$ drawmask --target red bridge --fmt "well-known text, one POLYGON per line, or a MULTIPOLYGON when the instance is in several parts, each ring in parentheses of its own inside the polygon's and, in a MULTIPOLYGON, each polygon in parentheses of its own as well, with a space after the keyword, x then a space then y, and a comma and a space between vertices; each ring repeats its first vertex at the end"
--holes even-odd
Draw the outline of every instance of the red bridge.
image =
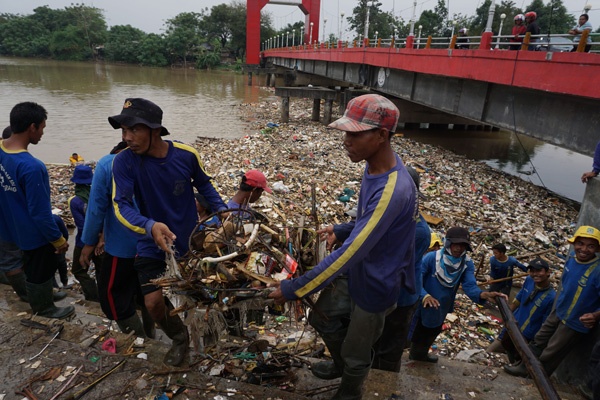
MULTIPOLYGON (((439 115, 447 115, 449 121, 469 120, 516 131, 591 156, 600 137, 600 54, 578 52, 510 51, 505 47, 490 51, 494 43, 501 41, 489 31, 481 37, 471 37, 471 48, 467 50, 450 48, 454 45, 446 38, 445 48, 424 48, 425 39, 421 39, 418 47, 414 37, 370 43, 368 39, 361 43, 313 43, 312 45, 277 47, 272 43, 260 53, 282 75, 288 76, 287 86, 293 85, 296 78, 302 75, 303 81, 330 87, 362 87, 385 94, 400 104, 404 122, 433 122, 445 120, 439 115), (435 121, 418 121, 428 115, 437 116, 435 121)), ((319 0, 301 0, 308 20, 318 26, 319 0), (317 13, 307 14, 312 9, 317 13)), ((261 41, 258 35, 248 39, 248 64, 259 64, 258 52, 261 41)), ((251 13, 251 4, 264 6, 268 0, 248 1, 248 19, 251 13)), ((312 38, 319 38, 318 32, 312 30, 312 38)))

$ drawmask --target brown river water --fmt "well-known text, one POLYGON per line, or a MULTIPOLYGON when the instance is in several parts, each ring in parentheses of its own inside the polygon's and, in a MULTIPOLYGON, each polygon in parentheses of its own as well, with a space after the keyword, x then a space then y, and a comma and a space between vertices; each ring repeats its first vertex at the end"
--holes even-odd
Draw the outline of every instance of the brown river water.
MULTIPOLYGON (((67 163, 72 152, 80 154, 87 160, 97 160, 108 152, 120 139, 120 132, 109 125, 107 118, 120 112, 126 97, 144 97, 157 103, 164 111, 163 124, 171 133, 170 138, 193 144, 196 137, 236 138, 251 133, 238 114, 236 106, 242 103, 255 103, 267 99, 277 101, 270 92, 255 86, 248 87, 246 74, 217 71, 203 71, 58 61, 0 57, 0 130, 9 124, 9 112, 16 103, 23 101, 36 101, 48 110, 47 128, 41 142, 36 146, 30 146, 31 153, 47 163, 67 163)), ((591 169, 592 158, 521 135, 517 138, 515 134, 506 132, 435 130, 422 129, 411 131, 400 130, 411 139, 443 147, 472 159, 483 161, 493 167, 518 176, 578 202, 582 200, 585 187, 579 179, 582 173, 591 169)))

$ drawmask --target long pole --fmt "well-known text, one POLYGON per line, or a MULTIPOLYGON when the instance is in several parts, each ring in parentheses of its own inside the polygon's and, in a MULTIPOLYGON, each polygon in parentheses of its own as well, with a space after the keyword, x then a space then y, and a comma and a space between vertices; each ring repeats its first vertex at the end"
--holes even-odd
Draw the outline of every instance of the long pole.
POLYGON ((540 361, 535 356, 521 333, 513 314, 510 309, 505 299, 501 297, 496 297, 496 301, 500 311, 507 330, 513 343, 514 344, 537 387, 543 400, 560 400, 560 397, 556 391, 540 361))

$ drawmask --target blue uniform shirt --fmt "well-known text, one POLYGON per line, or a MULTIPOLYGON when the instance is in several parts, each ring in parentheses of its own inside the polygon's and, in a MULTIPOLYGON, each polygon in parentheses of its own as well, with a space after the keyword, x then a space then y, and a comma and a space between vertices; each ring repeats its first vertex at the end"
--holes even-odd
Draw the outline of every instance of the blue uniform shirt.
POLYGON ((528 340, 532 340, 551 311, 556 294, 555 290, 551 287, 538 291, 533 298, 529 299, 535 290, 535 283, 531 277, 527 277, 524 282, 522 289, 517 293, 516 300, 520 302, 518 308, 513 312, 518 325, 524 337, 528 340))
POLYGON ((565 265, 563 272, 560 291, 556 303, 556 315, 569 327, 577 332, 586 333, 590 331, 578 320, 583 314, 595 312, 600 310, 600 259, 596 257, 592 260, 586 263, 579 263, 573 254, 565 265))

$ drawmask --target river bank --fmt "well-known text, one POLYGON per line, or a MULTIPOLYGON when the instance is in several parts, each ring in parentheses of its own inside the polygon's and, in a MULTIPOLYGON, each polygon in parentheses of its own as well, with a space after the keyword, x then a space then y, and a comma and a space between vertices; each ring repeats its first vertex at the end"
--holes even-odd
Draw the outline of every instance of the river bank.
MULTIPOLYGON (((199 137, 193 145, 197 148, 208 172, 213 176, 220 194, 226 201, 234 194, 244 171, 255 168, 265 173, 273 194, 264 194, 254 208, 266 215, 275 227, 298 226, 300 220, 311 215, 313 184, 316 192, 316 206, 319 226, 347 221, 344 212, 356 205, 364 163, 350 163, 342 146, 342 133, 310 121, 311 101, 295 100, 290 106, 290 123, 279 123, 279 102, 269 101, 242 104, 237 109, 242 120, 250 127, 245 137, 231 140, 199 137)), ((577 212, 570 203, 533 184, 491 168, 484 163, 468 159, 435 146, 424 144, 396 135, 392 140, 394 148, 406 163, 412 165, 421 173, 421 191, 428 196, 420 205, 420 209, 431 222, 430 227, 442 236, 449 227, 457 225, 466 227, 471 231, 474 263, 483 267, 479 278, 486 279, 492 245, 503 242, 511 253, 527 263, 531 258, 526 255, 545 251, 543 257, 553 266, 555 283, 560 279, 563 262, 568 250, 566 239, 572 235, 577 221, 577 212)), ((455 358, 463 349, 485 349, 502 325, 488 311, 476 307, 467 299, 458 297, 455 315, 459 319, 448 324, 449 330, 439 337, 436 345, 440 354, 455 358)), ((49 165, 54 206, 64 211, 63 216, 69 221, 67 201, 73 189, 69 181, 73 167, 49 165)), ((477 362, 498 367, 504 362, 503 355, 479 354, 477 362)))
MULTIPOLYGON (((315 184, 317 210, 320 225, 345 222, 344 212, 356 205, 364 163, 350 163, 342 147, 342 133, 310 120, 312 103, 308 100, 294 100, 290 106, 290 122, 286 124, 279 123, 280 109, 279 101, 266 101, 242 104, 236 107, 239 117, 248 127, 247 134, 239 139, 223 139, 200 137, 193 144, 198 150, 208 172, 212 175, 223 198, 228 199, 235 193, 241 176, 245 170, 256 168, 264 172, 273 191, 273 195, 264 194, 255 207, 280 224, 296 222, 301 215, 309 215, 312 206, 311 183, 315 184), (338 200, 350 190, 356 194, 338 200)), ((472 233, 476 254, 485 254, 491 245, 500 242, 505 243, 511 252, 519 254, 532 253, 552 247, 556 250, 546 256, 555 267, 560 266, 568 248, 566 240, 574 231, 577 220, 577 211, 573 204, 538 186, 494 169, 484 163, 468 159, 438 147, 397 136, 392 139, 394 148, 406 164, 411 165, 419 171, 421 179, 421 190, 428 196, 421 204, 421 211, 441 220, 437 225, 431 224, 433 230, 442 234, 448 228, 455 225, 466 226, 472 233)), ((61 165, 49 165, 51 180, 53 206, 63 210, 65 218, 69 220, 67 201, 73 189, 69 181, 73 167, 61 165)))

